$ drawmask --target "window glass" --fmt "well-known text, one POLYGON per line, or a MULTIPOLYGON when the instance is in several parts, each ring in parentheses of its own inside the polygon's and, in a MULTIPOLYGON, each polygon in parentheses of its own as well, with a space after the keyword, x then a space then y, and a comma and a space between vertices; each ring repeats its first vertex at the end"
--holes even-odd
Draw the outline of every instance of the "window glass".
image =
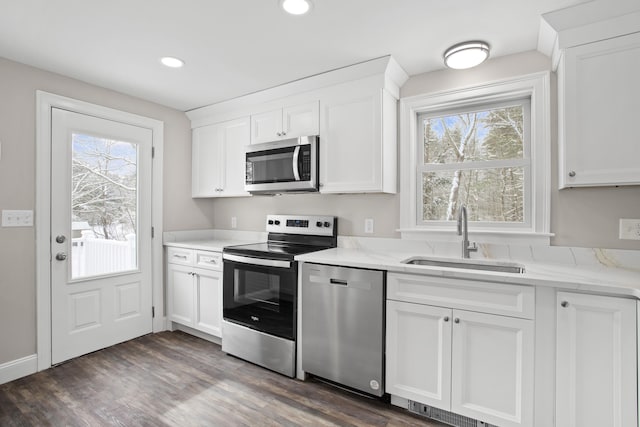
POLYGON ((467 206, 470 221, 492 223, 508 223, 521 225, 527 221, 527 190, 530 186, 529 121, 529 99, 521 99, 499 103, 419 115, 420 138, 418 158, 423 160, 418 166, 419 188, 418 202, 419 208, 418 218, 424 223, 450 221, 456 220, 461 205, 467 206))

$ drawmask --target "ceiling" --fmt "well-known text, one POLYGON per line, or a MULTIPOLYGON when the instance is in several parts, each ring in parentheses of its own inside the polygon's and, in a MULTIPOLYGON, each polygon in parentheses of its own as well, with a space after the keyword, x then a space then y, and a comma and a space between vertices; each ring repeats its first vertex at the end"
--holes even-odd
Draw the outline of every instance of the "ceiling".
POLYGON ((490 43, 492 57, 536 49, 541 14, 584 2, 579 0, 313 0, 314 7, 309 15, 292 17, 280 10, 278 0, 0 0, 0 56, 184 111, 211 104, 340 67, 391 54, 410 76, 443 68, 442 55, 446 48, 461 41, 479 39, 490 43), (169 69, 158 63, 161 56, 177 56, 187 63, 182 69, 169 69))

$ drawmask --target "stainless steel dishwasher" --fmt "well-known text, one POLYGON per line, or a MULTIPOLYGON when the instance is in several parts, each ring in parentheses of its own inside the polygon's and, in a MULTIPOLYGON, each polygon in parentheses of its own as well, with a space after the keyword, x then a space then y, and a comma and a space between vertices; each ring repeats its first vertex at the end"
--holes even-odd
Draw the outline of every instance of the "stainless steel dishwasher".
POLYGON ((380 396, 384 395, 384 324, 385 272, 381 271, 339 267, 304 263, 302 269, 302 337, 301 363, 303 371, 371 395, 380 396))

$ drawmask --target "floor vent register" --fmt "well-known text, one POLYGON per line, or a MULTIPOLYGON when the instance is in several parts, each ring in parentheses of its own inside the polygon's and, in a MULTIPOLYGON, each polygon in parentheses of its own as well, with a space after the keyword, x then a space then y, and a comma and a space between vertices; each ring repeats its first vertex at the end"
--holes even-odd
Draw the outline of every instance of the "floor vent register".
POLYGON ((413 413, 456 427, 497 427, 497 426, 474 419, 453 413, 448 411, 433 407, 417 402, 409 401, 408 406, 408 410, 413 413))

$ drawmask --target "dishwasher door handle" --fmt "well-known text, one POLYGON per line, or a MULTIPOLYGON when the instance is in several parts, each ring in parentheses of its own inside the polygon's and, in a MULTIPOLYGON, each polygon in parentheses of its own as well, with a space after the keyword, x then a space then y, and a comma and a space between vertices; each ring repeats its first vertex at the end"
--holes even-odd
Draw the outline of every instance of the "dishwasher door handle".
POLYGON ((330 278, 329 282, 332 284, 334 284, 346 286, 348 285, 348 282, 346 280, 342 280, 330 278))

